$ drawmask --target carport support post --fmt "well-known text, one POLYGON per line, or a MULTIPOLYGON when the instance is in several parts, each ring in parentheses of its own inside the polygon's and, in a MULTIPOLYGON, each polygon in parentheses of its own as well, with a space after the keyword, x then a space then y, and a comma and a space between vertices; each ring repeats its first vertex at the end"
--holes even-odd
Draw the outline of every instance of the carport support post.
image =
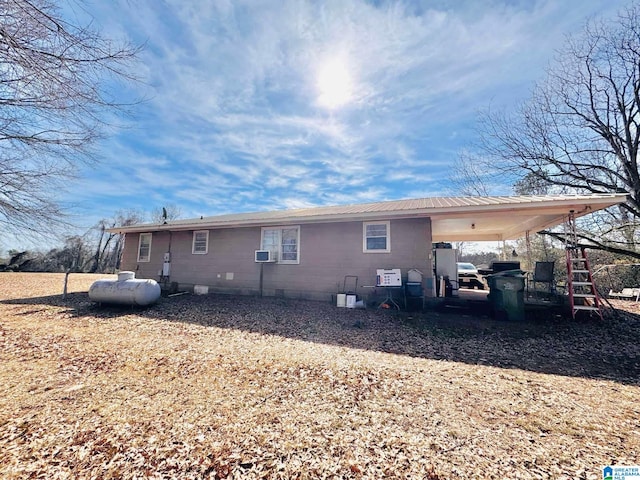
MULTIPOLYGON (((531 258, 531 247, 530 236, 530 232, 528 229, 526 232, 525 240, 526 238, 527 259, 527 267, 528 269, 532 269, 532 265, 533 265, 531 258)), ((542 237, 542 238, 544 242, 544 237, 542 237)))

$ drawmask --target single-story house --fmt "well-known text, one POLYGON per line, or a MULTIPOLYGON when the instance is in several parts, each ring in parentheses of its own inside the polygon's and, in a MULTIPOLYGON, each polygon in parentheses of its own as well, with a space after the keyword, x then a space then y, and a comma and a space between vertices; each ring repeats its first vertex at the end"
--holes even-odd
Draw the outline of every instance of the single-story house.
POLYGON ((209 292, 288 297, 327 300, 343 289, 345 276, 358 276, 358 286, 375 285, 377 269, 401 269, 403 280, 412 268, 422 272, 425 297, 435 296, 432 250, 432 244, 436 242, 511 240, 563 223, 571 211, 578 217, 624 202, 626 194, 595 194, 589 195, 502 196, 480 197, 435 197, 338 206, 233 214, 111 228, 109 232, 127 234, 120 268, 135 271, 138 278, 149 278, 177 284, 183 290, 198 285, 207 286, 209 292), (271 263, 256 263, 256 250, 269 251, 271 263))

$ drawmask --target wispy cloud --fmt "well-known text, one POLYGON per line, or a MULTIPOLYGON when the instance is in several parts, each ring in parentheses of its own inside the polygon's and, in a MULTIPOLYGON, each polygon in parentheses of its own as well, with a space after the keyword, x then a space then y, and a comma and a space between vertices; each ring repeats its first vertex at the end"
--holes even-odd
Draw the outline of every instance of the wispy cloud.
POLYGON ((96 3, 87 7, 108 34, 127 37, 135 43, 145 43, 138 72, 144 78, 138 93, 148 99, 138 110, 132 125, 101 144, 103 162, 97 170, 88 170, 72 197, 101 206, 94 211, 132 207, 145 209, 160 202, 180 205, 185 214, 204 215, 252 210, 380 200, 442 193, 446 188, 447 174, 459 151, 471 144, 476 111, 491 103, 508 107, 524 99, 562 42, 564 34, 580 27, 587 15, 613 13, 623 1, 585 0, 577 9, 575 3, 546 0, 527 2, 498 1, 380 2, 288 0, 280 2, 180 0, 121 0, 96 3), (336 109, 323 108, 318 100, 318 74, 324 64, 339 57, 348 66, 350 102, 336 109))

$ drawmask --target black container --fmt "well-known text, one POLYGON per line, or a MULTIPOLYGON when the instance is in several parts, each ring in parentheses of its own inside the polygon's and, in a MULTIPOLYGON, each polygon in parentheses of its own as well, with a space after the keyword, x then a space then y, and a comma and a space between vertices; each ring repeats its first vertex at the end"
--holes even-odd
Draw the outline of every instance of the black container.
POLYGON ((421 297, 423 296, 422 285, 421 283, 415 282, 408 282, 405 284, 406 292, 407 296, 412 297, 421 297))
POLYGON ((493 273, 496 273, 511 270, 520 270, 520 261, 493 261, 491 265, 491 269, 493 273))

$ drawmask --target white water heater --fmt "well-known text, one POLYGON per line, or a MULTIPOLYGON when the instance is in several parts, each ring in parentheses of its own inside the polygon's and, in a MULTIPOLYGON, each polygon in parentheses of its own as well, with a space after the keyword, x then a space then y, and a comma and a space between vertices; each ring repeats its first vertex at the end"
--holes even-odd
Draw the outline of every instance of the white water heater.
MULTIPOLYGON (((458 296, 458 290, 457 257, 457 249, 449 248, 434 248, 436 281, 436 285, 440 285, 440 278, 447 277, 451 283, 452 289, 452 296, 458 296)), ((437 296, 443 296, 439 292, 437 296)))
POLYGON ((167 253, 164 253, 163 261, 162 274, 163 277, 169 277, 170 275, 171 260, 171 256, 170 252, 165 252, 167 253))

